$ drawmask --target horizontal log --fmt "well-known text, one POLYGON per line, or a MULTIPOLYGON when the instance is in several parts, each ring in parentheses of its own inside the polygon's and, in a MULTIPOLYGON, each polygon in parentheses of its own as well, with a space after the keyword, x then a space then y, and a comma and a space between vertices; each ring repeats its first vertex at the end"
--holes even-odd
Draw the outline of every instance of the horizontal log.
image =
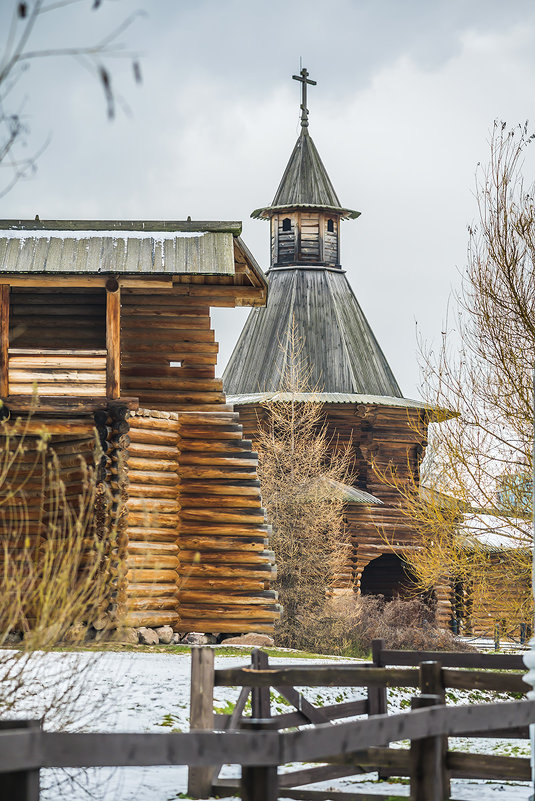
POLYGON ((259 579, 231 578, 215 578, 205 577, 199 578, 187 575, 184 575, 180 581, 181 591, 192 589, 206 590, 222 590, 260 591, 264 590, 267 582, 259 579))
POLYGON ((172 569, 177 570, 179 566, 179 560, 177 557, 158 554, 133 555, 128 553, 125 560, 128 570, 138 568, 151 569, 155 570, 162 569, 172 569))
POLYGON ((201 590, 186 589, 180 588, 179 593, 181 609, 185 609, 187 603, 191 606, 197 606, 197 604, 204 604, 207 606, 211 606, 219 604, 230 607, 249 606, 261 606, 264 608, 269 608, 270 600, 275 606, 277 599, 275 591, 263 591, 257 596, 248 594, 246 595, 240 595, 217 592, 218 591, 204 592, 201 590))
POLYGON ((232 439, 227 441, 222 437, 217 439, 194 439, 185 437, 181 434, 180 439, 180 448, 183 453, 198 453, 231 454, 238 451, 253 452, 253 445, 251 440, 243 439, 232 439))
POLYGON ((236 607, 229 605, 218 604, 208 605, 204 607, 189 604, 183 602, 179 593, 180 603, 180 614, 182 619, 191 619, 195 618, 200 621, 204 619, 216 619, 220 620, 220 631, 224 629, 225 621, 237 620, 245 617, 252 621, 258 621, 267 623, 279 619, 281 612, 281 607, 274 603, 272 605, 261 607, 236 607))
POLYGON ((146 626, 157 627, 165 625, 171 625, 175 627, 179 620, 179 616, 177 612, 171 611, 128 611, 123 620, 124 626, 137 627, 146 626))
POLYGON ((179 474, 182 479, 219 479, 234 480, 249 479, 256 480, 257 476, 256 468, 243 467, 243 468, 220 467, 188 466, 179 465, 179 474))
POLYGON ((130 539, 127 545, 127 551, 129 555, 142 555, 146 554, 163 555, 178 555, 178 547, 176 543, 168 542, 137 542, 130 539))
POLYGON ((525 781, 530 781, 531 775, 530 762, 529 758, 501 756, 488 754, 476 754, 457 752, 448 752, 446 763, 448 770, 453 778, 482 779, 504 781, 508 780, 525 781))
POLYGON ((171 529, 178 532, 178 514, 168 514, 151 511, 139 512, 129 511, 128 516, 128 525, 137 528, 142 528, 146 527, 147 529, 164 528, 171 529))
POLYGON ((253 524, 262 525, 265 521, 264 509, 245 509, 240 511, 218 510, 213 510, 208 507, 203 509, 187 508, 182 509, 181 519, 185 523, 188 521, 202 521, 226 523, 253 524))
POLYGON ((254 566, 273 564, 270 556, 264 556, 262 552, 248 552, 240 550, 215 552, 213 551, 204 551, 200 552, 200 561, 197 555, 198 551, 191 551, 180 548, 180 558, 184 566, 191 564, 195 565, 199 562, 204 565, 213 564, 221 566, 221 575, 225 574, 230 567, 244 564, 254 566))
POLYGON ((127 581, 134 583, 168 583, 175 586, 178 580, 178 575, 177 570, 146 568, 136 568, 127 569, 126 576, 127 581))
POLYGON ((129 454, 129 460, 133 457, 149 459, 164 459, 177 460, 179 451, 177 446, 164 445, 143 443, 132 441, 128 450, 129 454))
MULTIPOLYGON (((37 385, 38 395, 49 398, 60 396, 63 400, 68 396, 83 398, 105 397, 105 386, 100 384, 93 383, 88 386, 80 382, 66 383, 60 383, 56 384, 52 383, 39 382, 37 385)), ((34 386, 30 383, 13 383, 10 383, 10 391, 13 395, 18 396, 26 394, 33 395, 34 386)), ((38 408, 42 408, 40 403, 38 408)))
POLYGON ((257 454, 248 450, 243 455, 227 456, 198 455, 191 452, 182 452, 180 460, 182 470, 183 466, 198 465, 240 467, 252 469, 257 467, 258 461, 257 454))
POLYGON ((250 539, 243 538, 237 539, 233 538, 215 537, 189 537, 181 535, 179 541, 181 549, 187 550, 204 552, 206 550, 230 550, 234 551, 238 548, 242 551, 254 551, 263 552, 266 546, 267 540, 262 537, 248 538, 250 539))
POLYGON ((255 565, 242 565, 238 566, 232 565, 223 565, 201 563, 197 564, 185 564, 184 562, 183 567, 188 576, 200 579, 205 577, 222 579, 231 578, 259 579, 264 581, 271 580, 274 572, 270 565, 261 564, 255 565))
POLYGON ((178 526, 174 526, 169 528, 160 528, 148 525, 145 527, 128 525, 127 530, 129 538, 133 541, 166 541, 173 542, 177 541, 178 533, 178 526))
MULTIPOLYGON (((131 485, 140 486, 146 485, 149 487, 153 486, 166 486, 177 487, 178 481, 178 477, 176 471, 162 471, 138 469, 133 467, 130 460, 126 466, 131 485)), ((147 492, 150 494, 150 490, 148 487, 147 492)))
POLYGON ((179 432, 180 424, 178 420, 167 418, 155 418, 138 415, 131 415, 129 418, 129 424, 131 429, 135 429, 139 432, 137 436, 141 436, 141 431, 153 431, 156 433, 161 433, 167 436, 169 432, 179 432))
POLYGON ((178 490, 177 485, 167 486, 137 484, 130 483, 128 487, 128 492, 129 498, 161 498, 176 499, 178 490))
POLYGON ((162 430, 138 428, 130 426, 130 439, 131 443, 140 443, 152 445, 160 445, 177 447, 178 437, 176 430, 162 431, 162 430))
POLYGON ((147 596, 151 597, 168 596, 178 598, 178 585, 171 583, 139 583, 128 582, 126 589, 127 596, 142 597, 147 596))
POLYGON ((126 502, 127 509, 134 511, 162 514, 169 514, 178 513, 180 507, 177 501, 173 499, 163 498, 143 497, 130 497, 126 502))
POLYGON ((442 671, 444 686, 459 689, 467 689, 471 690, 475 689, 501 692, 520 693, 526 694, 529 689, 528 685, 523 681, 522 675, 510 673, 498 673, 490 671, 472 670, 458 670, 446 668, 442 671))
POLYGON ((154 596, 148 597, 132 597, 127 598, 125 605, 128 614, 131 612, 139 611, 166 610, 177 611, 177 599, 168 597, 169 596, 161 597, 154 596))
POLYGON ((128 460, 128 472, 137 470, 145 472, 174 472, 176 476, 178 456, 176 459, 167 459, 145 458, 134 456, 130 456, 128 460))
POLYGON ((271 527, 268 525, 260 525, 256 524, 246 525, 241 524, 195 523, 183 520, 181 526, 181 535, 201 535, 205 536, 210 535, 245 536, 256 535, 266 537, 271 533, 271 527))
POLYGON ((180 621, 174 627, 176 631, 183 632, 199 631, 210 632, 239 633, 255 632, 262 633, 273 634, 274 622, 269 622, 251 621, 246 618, 231 620, 227 619, 223 621, 216 618, 212 619, 206 618, 201 620, 195 617, 188 618, 181 616, 180 621))
POLYGON ((181 483, 182 489, 182 493, 190 494, 195 493, 215 495, 244 496, 242 495, 258 497, 260 493, 260 482, 257 480, 230 481, 222 480, 206 481, 198 480, 183 480, 181 483))

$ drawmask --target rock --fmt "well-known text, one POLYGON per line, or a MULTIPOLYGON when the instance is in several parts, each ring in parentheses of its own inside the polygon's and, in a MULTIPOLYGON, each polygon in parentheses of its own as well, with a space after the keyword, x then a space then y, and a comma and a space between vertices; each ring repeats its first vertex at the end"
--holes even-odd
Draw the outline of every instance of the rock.
POLYGON ((112 642, 131 645, 137 645, 139 642, 139 638, 137 629, 129 627, 121 627, 113 631, 110 638, 112 642))
POLYGON ((154 629, 149 628, 145 627, 141 627, 137 630, 138 634, 140 643, 146 645, 155 645, 159 644, 159 638, 157 634, 154 629))
POLYGON ((172 627, 168 625, 164 625, 164 626, 156 628, 155 631, 158 637, 161 644, 171 644, 173 640, 173 635, 174 633, 172 627))
POLYGON ((11 631, 6 635, 3 645, 14 645, 19 644, 22 640, 22 636, 20 632, 15 631, 11 631))
POLYGON ((197 632, 191 632, 186 634, 182 641, 183 643, 193 645, 204 645, 208 644, 208 638, 205 634, 197 632))
POLYGON ((70 626, 65 633, 63 638, 66 643, 71 643, 71 644, 84 642, 87 632, 87 626, 82 623, 78 623, 70 626))
POLYGON ((173 639, 172 641, 175 645, 180 643, 181 641, 181 637, 180 633, 176 632, 173 635, 173 639))
POLYGON ((109 627, 110 621, 109 615, 106 613, 102 613, 104 614, 98 616, 92 623, 93 627, 96 631, 100 631, 105 629, 105 628, 109 627))
POLYGON ((274 639, 268 635, 259 633, 251 633, 253 632, 242 635, 224 639, 223 644, 226 645, 242 645, 263 646, 270 647, 274 646, 274 639))

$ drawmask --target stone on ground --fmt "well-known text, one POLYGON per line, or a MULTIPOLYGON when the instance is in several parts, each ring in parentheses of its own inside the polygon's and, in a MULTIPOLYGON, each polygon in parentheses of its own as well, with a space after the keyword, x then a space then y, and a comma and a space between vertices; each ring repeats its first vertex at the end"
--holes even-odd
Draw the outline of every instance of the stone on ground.
POLYGON ((242 645, 265 646, 274 646, 274 642, 273 638, 265 634, 251 632, 246 634, 234 637, 224 639, 222 644, 227 645, 242 645))
POLYGON ((168 625, 164 625, 164 626, 156 628, 155 631, 159 639, 160 644, 171 644, 173 640, 173 635, 174 633, 172 627, 168 625))
POLYGON ((159 638, 157 633, 153 629, 145 627, 141 627, 138 629, 139 643, 146 645, 155 645, 159 644, 159 638))

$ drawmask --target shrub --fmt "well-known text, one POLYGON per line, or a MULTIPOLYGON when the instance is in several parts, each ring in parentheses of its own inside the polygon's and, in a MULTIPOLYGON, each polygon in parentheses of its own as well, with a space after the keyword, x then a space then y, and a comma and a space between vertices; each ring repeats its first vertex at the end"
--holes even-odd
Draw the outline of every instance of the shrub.
POLYGON ((373 638, 382 638, 387 649, 457 651, 472 650, 470 646, 455 638, 451 632, 437 627, 433 608, 419 599, 385 601, 382 595, 360 596, 345 594, 327 601, 320 615, 301 616, 298 647, 316 652, 354 656, 364 656, 369 652, 373 638))

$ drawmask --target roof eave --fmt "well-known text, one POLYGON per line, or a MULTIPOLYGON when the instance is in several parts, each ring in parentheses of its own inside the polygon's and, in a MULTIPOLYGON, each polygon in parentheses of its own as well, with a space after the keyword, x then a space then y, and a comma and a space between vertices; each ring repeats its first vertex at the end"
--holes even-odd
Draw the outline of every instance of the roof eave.
POLYGON ((325 211, 335 213, 343 219, 355 219, 359 217, 361 213, 355 210, 347 209, 341 207, 324 205, 302 203, 304 204, 297 204, 274 206, 269 206, 260 208, 253 211, 250 216, 256 219, 268 219, 276 213, 281 213, 285 211, 289 212, 295 210, 309 209, 317 211, 325 211))

